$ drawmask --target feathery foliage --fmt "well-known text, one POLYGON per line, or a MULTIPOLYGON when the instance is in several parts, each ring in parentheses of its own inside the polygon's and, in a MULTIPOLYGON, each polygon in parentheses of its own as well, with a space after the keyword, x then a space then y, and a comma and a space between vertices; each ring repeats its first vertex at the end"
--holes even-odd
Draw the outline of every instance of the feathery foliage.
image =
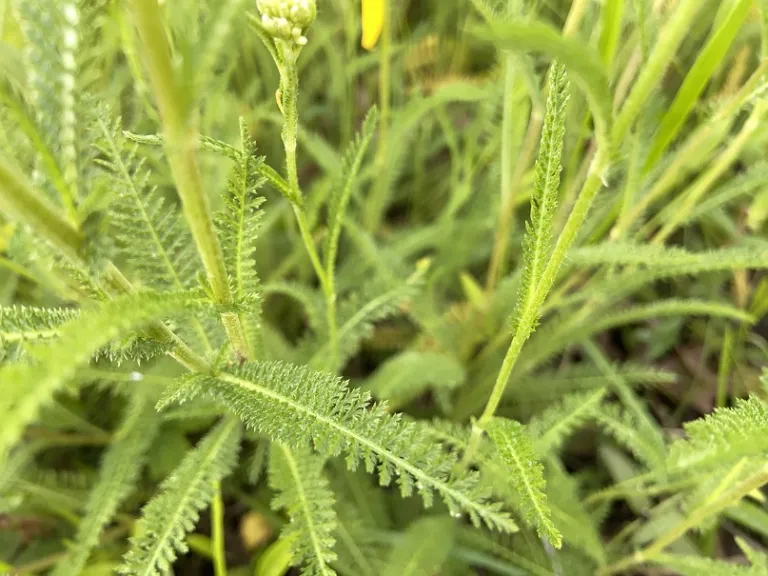
POLYGON ((255 269, 255 262, 253 258, 261 219, 264 213, 259 209, 265 199, 257 194, 265 180, 259 176, 257 168, 264 160, 255 156, 255 145, 251 138, 245 120, 241 118, 240 123, 241 150, 237 158, 228 185, 228 192, 224 197, 225 210, 220 214, 217 222, 229 278, 233 282, 232 291, 236 303, 245 309, 240 317, 244 325, 249 348, 255 350, 261 314, 259 302, 260 283, 255 269))
POLYGON ((449 356, 432 352, 406 351, 394 357, 382 364, 378 370, 369 378, 365 384, 375 398, 389 401, 390 405, 401 405, 421 395, 429 388, 439 392, 453 389, 462 384, 466 376, 463 366, 449 356))
POLYGON ((382 486, 396 481, 404 498, 418 492, 427 507, 432 504, 434 492, 438 493, 454 513, 466 512, 474 524, 484 523, 490 527, 505 531, 514 530, 514 524, 496 503, 489 503, 474 473, 450 474, 456 459, 439 445, 431 443, 418 427, 386 413, 382 407, 370 404, 370 396, 357 390, 350 390, 342 380, 330 374, 313 372, 305 368, 278 363, 245 364, 238 369, 211 376, 199 375, 190 385, 222 402, 251 428, 272 438, 294 447, 311 441, 320 454, 328 456, 346 454, 347 465, 353 469, 362 461, 368 472, 377 472, 382 486))
POLYGON ((567 395, 559 402, 549 407, 542 413, 534 417, 527 426, 532 437, 535 449, 541 456, 553 451, 557 451, 571 435, 599 412, 606 394, 605 388, 599 388, 593 391, 579 392, 567 395))
POLYGON ((0 3, 0 572, 140 575, 298 572, 342 576, 525 574, 765 573, 768 517, 765 511, 768 279, 765 125, 768 119, 768 0, 495 0, 398 2, 364 0, 361 12, 348 0, 41 0, 0 3))
POLYGON ((335 267, 339 240, 346 211, 354 186, 368 147, 375 131, 378 119, 378 110, 374 107, 368 113, 363 123, 361 132, 350 145, 344 156, 342 164, 342 171, 338 181, 334 185, 329 205, 328 226, 324 248, 326 274, 332 274, 335 267))
POLYGON ((114 442, 105 455, 101 466, 98 480, 91 490, 89 498, 85 506, 85 515, 80 524, 74 545, 67 556, 59 562, 53 572, 54 576, 63 576, 76 575, 81 573, 92 550, 98 543, 100 534, 133 488, 144 464, 146 453, 157 432, 159 422, 154 416, 154 409, 148 394, 140 389, 132 394, 123 424, 116 432, 114 442))
POLYGON ((146 160, 139 157, 137 145, 129 146, 121 132, 119 122, 109 123, 99 118, 98 123, 100 132, 99 147, 102 153, 99 162, 107 177, 107 181, 115 196, 110 212, 115 228, 114 236, 120 251, 145 285, 156 290, 168 289, 181 290, 193 287, 197 274, 201 267, 193 246, 192 237, 184 226, 177 208, 163 197, 157 187, 150 183, 151 173, 146 166, 146 160))
POLYGON ((36 349, 32 354, 34 364, 12 364, 0 368, 0 376, 3 382, 14 382, 0 402, 0 414, 4 423, 0 439, 0 458, 4 458, 8 450, 22 434, 25 426, 34 421, 40 410, 51 398, 56 391, 66 384, 80 366, 87 362, 103 346, 121 336, 154 320, 181 312, 202 309, 207 303, 193 292, 159 294, 149 293, 119 298, 85 313, 61 327, 59 341, 52 345, 36 349))
POLYGON ((48 340, 57 338, 59 334, 59 327, 77 317, 78 311, 73 308, 43 308, 23 306, 11 306, 9 307, 0 307, 0 351, 6 350, 15 344, 22 344, 26 342, 34 342, 40 340, 48 340))
POLYGON ((333 533, 337 526, 336 514, 334 510, 335 501, 323 471, 325 461, 307 448, 291 448, 282 444, 278 444, 272 449, 269 468, 269 484, 277 493, 271 504, 275 510, 285 510, 291 520, 280 536, 290 541, 295 565, 303 565, 302 573, 309 575, 331 576, 337 574, 330 566, 337 557, 333 550, 335 543, 333 533))
POLYGON ((762 457, 768 449, 768 406, 757 397, 751 396, 748 400, 737 399, 733 408, 721 408, 703 419, 685 424, 686 439, 679 440, 671 446, 669 458, 667 463, 672 471, 686 473, 696 469, 709 468, 716 466, 726 466, 744 457, 762 457))
POLYGON ((131 547, 117 573, 134 576, 152 576, 168 574, 177 555, 186 553, 188 549, 185 539, 186 533, 191 531, 199 519, 199 515, 210 503, 213 496, 213 485, 228 475, 234 467, 238 453, 241 428, 236 419, 228 418, 223 420, 202 439, 194 450, 188 452, 177 468, 162 484, 159 491, 143 509, 138 535, 132 539, 131 547))
MULTIPOLYGON (((564 66, 555 63, 549 73, 547 109, 538 157, 534 175, 534 191, 531 198, 531 211, 530 222, 526 222, 526 232, 523 244, 523 280, 519 291, 516 310, 513 317, 519 320, 523 318, 529 310, 538 309, 551 286, 541 285, 542 277, 551 252, 553 234, 552 230, 560 179, 562 147, 565 134, 565 120, 567 104, 569 99, 569 87, 564 66)), ((516 326, 515 329, 529 332, 520 336, 524 341, 536 325, 532 322, 529 327, 516 326)))
POLYGON ((513 420, 494 417, 489 424, 488 433, 508 471, 512 482, 520 497, 528 521, 536 524, 539 534, 549 540, 558 549, 562 544, 562 537, 552 521, 544 490, 546 485, 541 464, 538 460, 531 437, 522 424, 513 420))

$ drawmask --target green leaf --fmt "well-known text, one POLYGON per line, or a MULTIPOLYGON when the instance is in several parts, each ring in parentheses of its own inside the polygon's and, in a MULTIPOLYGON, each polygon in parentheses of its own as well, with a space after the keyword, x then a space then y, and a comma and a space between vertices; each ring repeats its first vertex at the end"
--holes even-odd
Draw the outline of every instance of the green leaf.
POLYGON ((544 479, 542 466, 538 460, 531 437, 523 425, 516 421, 493 416, 487 427, 487 431, 506 467, 510 476, 510 480, 520 496, 527 520, 536 524, 540 536, 547 538, 553 546, 559 548, 562 544, 562 536, 552 522, 551 513, 546 501, 545 489, 546 483, 544 479))
POLYGON ((324 459, 314 454, 306 446, 299 448, 290 448, 283 444, 275 443, 272 450, 269 471, 269 485, 276 493, 271 506, 276 510, 286 510, 291 522, 285 526, 280 536, 291 542, 294 564, 303 566, 302 573, 315 576, 332 576, 337 573, 329 566, 338 558, 333 550, 335 544, 334 533, 338 523, 334 508, 335 500, 323 471, 324 459))
POLYGON ((647 438, 641 431, 642 427, 632 413, 615 404, 606 404, 595 416, 598 423, 621 444, 630 450, 637 459, 645 464, 652 470, 663 466, 663 454, 660 454, 658 445, 653 438, 647 438))
POLYGON ((91 490, 85 508, 85 517, 81 520, 73 548, 69 552, 57 565, 52 576, 75 576, 81 574, 92 550, 98 545, 101 532, 117 512, 120 505, 134 488, 144 463, 147 452, 157 433, 160 420, 147 393, 139 390, 133 394, 124 421, 115 436, 116 440, 111 446, 104 457, 99 470, 99 478, 91 490))
POLYGON ((613 127, 612 140, 617 146, 622 141, 642 110, 649 96, 657 87, 667 67, 677 55, 677 49, 690 31, 694 19, 705 3, 700 0, 683 0, 675 6, 660 33, 652 51, 642 68, 638 77, 625 101, 613 127))
POLYGON ((625 0, 606 0, 603 4, 601 12, 601 32, 598 47, 599 53, 606 66, 610 68, 613 61, 619 38, 621 34, 625 0))
POLYGON ((602 402, 606 395, 606 388, 599 388, 595 390, 566 395, 561 401, 550 406, 546 411, 532 419, 528 424, 528 428, 533 439, 534 446, 538 454, 545 455, 560 448, 567 438, 573 434, 575 430, 582 426, 596 414, 602 408, 602 402))
MULTIPOLYGON (((533 19, 523 22, 496 22, 491 26, 490 35, 501 48, 529 52, 543 52, 565 65, 574 79, 587 96, 595 121, 599 141, 610 148, 609 136, 612 122, 612 101, 605 69, 597 54, 577 40, 563 37, 558 31, 548 24, 533 19)), ((487 27, 476 30, 478 36, 485 37, 489 35, 487 27)))
POLYGON ((9 345, 58 338, 60 327, 78 316, 79 310, 72 308, 41 308, 25 306, 0 306, 0 352, 9 345))
POLYGON ((378 118, 378 110, 374 107, 367 114, 363 124, 362 131, 349 146, 342 162, 342 171, 334 185, 329 207, 328 226, 324 248, 326 274, 332 275, 335 267, 340 234, 347 206, 354 188, 355 182, 369 145, 375 131, 378 118))
POLYGON ((393 548, 381 576, 431 576, 440 573, 440 568, 446 560, 452 549, 455 531, 455 523, 449 518, 427 517, 414 521, 405 533, 393 548))
POLYGON ((234 167, 228 182, 227 192, 224 196, 224 210, 217 215, 216 221, 234 300, 242 311, 239 315, 245 331, 251 357, 257 348, 261 318, 261 308, 259 299, 260 283, 256 272, 255 253, 260 224, 263 212, 260 208, 265 199, 257 193, 266 180, 259 176, 258 167, 264 164, 263 158, 257 157, 254 143, 248 131, 245 119, 240 119, 241 150, 236 158, 234 167))
POLYGON ((680 130, 712 75, 722 64, 726 54, 742 25, 752 4, 752 0, 738 0, 717 30, 712 33, 705 46, 701 49, 695 62, 685 78, 674 100, 661 121, 654 143, 646 163, 646 171, 656 164, 680 130))
POLYGON ((226 418, 208 432, 195 448, 187 453, 175 471, 162 484, 159 492, 144 506, 137 536, 131 539, 131 547, 124 557, 124 561, 117 573, 128 576, 159 576, 169 574, 177 555, 186 553, 188 548, 184 541, 185 535, 193 530, 201 511, 208 507, 214 495, 214 482, 220 481, 230 473, 236 463, 241 433, 241 427, 235 418, 226 418))
POLYGON ((472 522, 505 531, 516 530, 515 524, 497 503, 488 502, 487 493, 478 484, 477 474, 468 471, 450 474, 456 463, 456 455, 446 452, 415 424, 404 422, 400 416, 388 414, 381 405, 372 405, 370 396, 358 390, 350 390, 345 382, 336 376, 282 363, 263 362, 246 364, 239 368, 213 376, 199 375, 194 382, 203 393, 211 395, 235 413, 251 428, 291 447, 300 446, 312 441, 319 454, 330 457, 345 453, 348 467, 355 468, 362 460, 369 474, 377 470, 381 485, 389 485, 395 479, 404 498, 417 492, 427 506, 432 504, 435 491, 440 495, 453 513, 467 512, 472 522))
POLYGON ((49 346, 37 348, 32 355, 36 361, 32 364, 11 364, 0 368, 0 382, 14 382, 14 386, 6 390, 0 399, 0 420, 3 424, 0 434, 0 462, 11 446, 21 437, 25 427, 35 421, 41 408, 50 401, 54 393, 66 384, 75 374, 77 369, 88 361, 103 346, 157 319, 192 310, 199 310, 210 304, 195 292, 165 294, 149 293, 124 296, 102 304, 97 308, 83 312, 79 317, 62 326, 59 341, 49 346))
POLYGON ((753 246, 726 248, 697 253, 689 252, 680 248, 612 242, 577 248, 569 252, 569 259, 577 265, 585 266, 608 265, 643 265, 652 267, 662 278, 661 274, 672 275, 697 274, 701 272, 746 269, 752 268, 759 269, 768 268, 768 248, 753 246))
POLYGON ((531 200, 530 222, 526 222, 526 232, 523 244, 523 258, 524 264, 523 279, 514 316, 516 320, 521 319, 527 311, 536 305, 536 298, 539 291, 546 293, 549 288, 540 286, 543 273, 549 260, 552 246, 554 216, 560 181, 562 148, 565 135, 565 120, 567 105, 569 99, 565 68, 555 63, 550 71, 546 114, 534 176, 534 190, 531 200))
POLYGON ((671 446, 667 464, 671 472, 688 474, 691 469, 704 469, 717 466, 725 466, 745 457, 758 457, 768 452, 768 405, 756 396, 750 396, 747 400, 736 399, 733 408, 717 408, 712 415, 684 424, 687 439, 678 440, 671 446))
POLYGON ((136 145, 128 146, 120 131, 118 121, 110 126, 101 117, 98 121, 100 136, 98 146, 102 154, 98 162, 106 175, 108 184, 116 193, 116 199, 110 208, 110 216, 115 227, 114 236, 122 255, 146 285, 159 290, 165 289, 184 290, 196 285, 196 275, 201 268, 189 231, 182 223, 178 209, 167 201, 154 186, 150 185, 150 171, 144 166, 145 160, 138 157, 136 145))

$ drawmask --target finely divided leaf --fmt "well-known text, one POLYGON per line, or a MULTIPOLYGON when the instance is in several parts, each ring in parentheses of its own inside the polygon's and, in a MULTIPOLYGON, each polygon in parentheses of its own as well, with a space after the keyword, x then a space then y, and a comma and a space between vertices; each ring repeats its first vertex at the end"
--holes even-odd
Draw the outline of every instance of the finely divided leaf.
POLYGON ((0 433, 0 462, 4 459, 6 452, 22 436, 25 426, 35 421, 41 408, 49 402, 55 392, 62 387, 74 376, 77 369, 88 361, 103 346, 155 320, 185 311, 203 309, 208 303, 195 292, 166 293, 146 293, 125 296, 103 303, 97 308, 83 312, 80 316, 61 327, 59 340, 49 346, 37 348, 33 355, 35 360, 34 364, 11 364, 0 368, 0 382, 15 382, 13 387, 5 388, 0 399, 0 419, 3 423, 0 433))
POLYGON ((124 557, 124 562, 117 573, 127 576, 159 576, 169 574, 179 553, 184 554, 188 549, 185 539, 186 533, 192 531, 199 518, 200 512, 210 505, 214 491, 213 485, 228 475, 236 464, 242 427, 235 418, 226 418, 208 432, 195 448, 187 453, 177 468, 162 484, 159 491, 143 509, 137 536, 131 539, 131 548, 124 557))
POLYGON ((339 179, 334 185, 329 207, 328 224, 324 249, 326 274, 332 274, 335 266, 339 238, 346 210, 356 179, 369 144, 375 131, 378 117, 378 110, 374 107, 368 113, 363 124, 362 133, 357 135, 349 147, 342 163, 342 171, 339 179))
POLYGON ((375 398, 402 405, 421 395, 431 387, 437 390, 451 390, 462 384, 467 376, 464 367, 455 359, 445 354, 410 350, 397 355, 383 363, 365 384, 375 398))
POLYGON ((0 357, 2 357, 2 352, 8 345, 21 344, 28 341, 50 340, 58 337, 60 327, 78 316, 79 310, 72 308, 41 308, 25 306, 0 306, 0 357))
POLYGON ((92 549, 98 545, 100 533, 116 513, 120 505, 134 487, 143 465, 146 454, 157 432, 160 420, 147 393, 138 389, 132 396, 125 419, 115 436, 115 441, 108 450, 102 461, 97 482, 91 490, 85 509, 86 513, 79 526, 74 546, 58 564, 53 572, 53 576, 75 576, 82 573, 92 549))
POLYGON ((265 199, 257 193, 266 181, 258 175, 258 166, 263 165, 263 159, 255 156, 255 146, 248 131, 245 120, 241 118, 240 125, 242 149, 237 157, 224 199, 225 209, 217 216, 216 223, 220 234, 222 247, 235 301, 244 311, 240 314, 245 329, 249 347, 253 353, 258 337, 261 311, 259 299, 260 285, 254 257, 260 224, 263 213, 260 207, 265 199))
POLYGON ((718 466, 725 466, 744 457, 764 457, 768 450, 768 405, 756 396, 751 396, 747 400, 737 399, 733 408, 717 408, 713 414, 684 425, 688 438, 673 443, 667 463, 671 472, 683 472, 693 468, 702 469, 718 466))
POLYGON ((276 442, 270 454, 269 479, 270 487, 277 492, 272 502, 272 507, 277 510, 285 510, 291 521, 284 528, 280 537, 290 539, 295 565, 303 565, 302 574, 310 576, 332 576, 337 574, 329 565, 337 559, 333 550, 335 543, 334 532, 338 524, 334 508, 335 500, 324 473, 324 459, 312 453, 307 446, 292 448, 276 442))
POLYGON ((602 402, 606 395, 606 388, 599 388, 595 390, 566 395, 562 400, 551 406, 541 414, 534 417, 528 424, 528 428, 533 439, 534 446, 538 454, 543 455, 559 449, 565 441, 569 437, 595 415, 602 408, 602 402))
POLYGON ((294 447, 313 442, 319 454, 330 457, 345 453, 348 467, 355 468, 362 460, 368 472, 378 471, 380 483, 387 486, 395 480, 405 498, 417 491, 427 506, 432 504, 434 493, 438 493, 453 513, 467 512, 472 522, 504 531, 514 531, 516 526, 499 504, 489 502, 487 493, 478 484, 477 474, 472 472, 455 472, 456 456, 446 452, 416 425, 403 421, 400 416, 387 413, 383 406, 371 404, 371 397, 362 391, 348 388, 347 383, 335 376, 281 363, 263 362, 247 364, 215 376, 199 375, 198 380, 203 391, 212 395, 236 414, 250 427, 274 440, 294 447))
POLYGON ((561 159, 565 130, 565 113, 569 97, 565 69, 562 65, 554 64, 550 71, 546 115, 541 140, 539 154, 534 171, 534 190, 531 199, 531 207, 530 222, 526 222, 526 232, 523 244, 523 258, 524 264, 523 281, 519 293, 515 318, 520 319, 526 310, 534 305, 537 292, 541 289, 547 291, 548 287, 539 287, 541 278, 551 254, 553 222, 560 181, 561 159))
POLYGON ((103 119, 99 119, 98 124, 101 134, 99 145, 103 156, 99 161, 107 176, 109 184, 117 193, 110 212, 115 228, 117 244, 126 259, 146 285, 159 290, 170 288, 180 290, 194 286, 196 272, 201 269, 191 235, 182 222, 178 209, 161 196, 156 187, 150 184, 150 172, 144 165, 144 159, 138 157, 136 145, 129 146, 119 129, 119 122, 109 126, 103 119))
POLYGON ((552 522, 551 514, 544 491, 546 486, 542 466, 538 460, 531 437, 523 425, 516 421, 494 416, 488 424, 487 431, 508 471, 512 485, 517 489, 527 520, 536 524, 540 536, 547 538, 552 545, 559 548, 562 544, 562 536, 552 522))

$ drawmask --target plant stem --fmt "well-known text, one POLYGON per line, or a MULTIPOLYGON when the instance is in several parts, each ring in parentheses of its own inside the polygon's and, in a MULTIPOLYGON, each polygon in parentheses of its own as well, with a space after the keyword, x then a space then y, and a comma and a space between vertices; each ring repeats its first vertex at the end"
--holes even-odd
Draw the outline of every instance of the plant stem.
POLYGON ((692 23, 696 15, 705 4, 702 0, 683 0, 675 5, 675 9, 671 11, 668 22, 661 31, 656 45, 619 114, 613 127, 612 142, 620 143, 640 113, 649 95, 657 86, 659 80, 665 69, 674 56, 680 43, 690 31, 692 23))
POLYGON ((33 228, 65 256, 71 263, 77 263, 81 261, 80 253, 83 247, 84 239, 82 233, 65 220, 60 217, 56 208, 44 197, 36 193, 29 181, 3 158, 0 157, 0 210, 13 218, 24 222, 33 228))
POLYGON ((473 458, 480 439, 487 424, 493 416, 502 398, 511 374, 525 342, 532 332, 540 316, 541 308, 554 282, 555 278, 566 255, 585 219, 593 199, 601 187, 603 176, 608 166, 609 158, 604 148, 599 148, 590 169, 589 174, 554 249, 537 287, 532 303, 523 310, 514 336, 506 354, 489 399, 481 416, 474 425, 469 447, 464 456, 464 462, 468 463, 473 458))
MULTIPOLYGON (((197 157, 198 135, 191 122, 193 95, 185 93, 177 83, 162 12, 156 0, 133 0, 136 24, 145 49, 145 58, 159 109, 165 135, 165 150, 182 204, 184 215, 194 239, 203 262, 214 299, 220 304, 229 305, 233 303, 222 250, 217 238, 207 197, 205 193, 197 157)), ((222 321, 237 356, 243 359, 247 354, 247 341, 239 316, 232 312, 222 313, 222 321)))
POLYGON ((226 576, 227 574, 223 520, 224 516, 222 499, 221 494, 220 483, 217 481, 213 483, 214 489, 214 494, 211 511, 212 545, 214 572, 215 576, 226 576))
POLYGON ((714 515, 737 502, 746 495, 768 483, 768 466, 765 466, 732 488, 723 485, 719 487, 725 491, 718 490, 701 506, 693 511, 679 523, 657 538, 651 545, 599 570, 597 575, 604 576, 620 572, 658 557, 664 549, 709 517, 714 515))
POLYGON ((336 300, 333 270, 325 271, 314 243, 304 207, 303 198, 298 179, 296 150, 297 149, 298 111, 298 77, 296 65, 296 55, 291 47, 283 45, 283 61, 277 63, 281 78, 280 101, 284 120, 282 134, 286 160, 287 180, 293 202, 293 209, 302 239, 314 270, 323 291, 326 302, 328 330, 331 349, 331 360, 334 371, 338 362, 338 346, 336 312, 336 300))
POLYGON ((762 102, 758 102, 741 130, 706 172, 700 176, 681 199, 680 205, 674 210, 670 210, 664 215, 668 215, 669 219, 652 239, 650 243, 661 244, 685 221, 702 197, 720 177, 738 158, 744 148, 751 140, 755 132, 760 128, 762 119, 768 107, 762 102))
MULTIPOLYGON (((28 225, 48 241, 74 265, 79 268, 84 268, 85 264, 80 253, 84 241, 81 233, 59 217, 52 206, 34 190, 25 178, 0 157, 0 209, 28 225)), ((169 345, 169 355, 191 370, 206 371, 208 367, 204 361, 163 323, 156 323, 146 331, 152 338, 169 345)), ((106 280, 110 287, 118 293, 129 293, 134 291, 130 283, 110 261, 106 269, 106 280)))

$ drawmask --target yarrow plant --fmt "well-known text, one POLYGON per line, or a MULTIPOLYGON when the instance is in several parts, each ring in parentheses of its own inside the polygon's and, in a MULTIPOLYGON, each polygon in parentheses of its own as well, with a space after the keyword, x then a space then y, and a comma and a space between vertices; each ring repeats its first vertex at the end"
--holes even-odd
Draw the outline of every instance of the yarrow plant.
POLYGON ((358 15, 350 3, 308 0, 206 1, 13 0, 0 4, 0 101, 0 574, 215 574, 385 576, 448 574, 767 574, 768 386, 764 317, 768 311, 768 263, 765 140, 768 4, 735 0, 708 11, 703 0, 571 2, 405 2, 365 0, 358 15))
POLYGON ((257 4, 261 17, 261 22, 267 32, 274 38, 290 44, 294 43, 299 46, 305 46, 308 41, 304 34, 315 19, 317 14, 317 8, 315 0, 258 0, 257 4))

